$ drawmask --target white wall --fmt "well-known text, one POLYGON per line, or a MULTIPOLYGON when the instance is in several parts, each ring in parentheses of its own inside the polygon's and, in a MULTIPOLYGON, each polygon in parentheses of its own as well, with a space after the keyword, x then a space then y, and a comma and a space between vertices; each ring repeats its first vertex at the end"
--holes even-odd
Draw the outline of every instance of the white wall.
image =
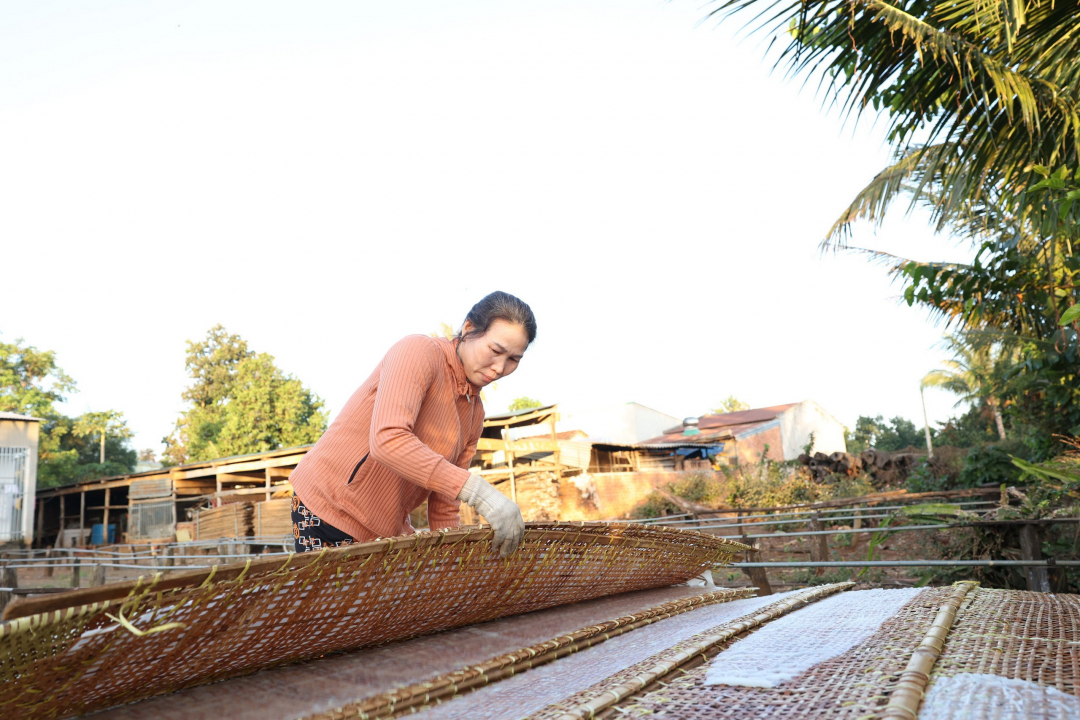
POLYGON ((578 410, 560 405, 560 420, 558 424, 558 431, 581 430, 588 434, 590 442, 602 441, 619 444, 631 444, 644 441, 662 434, 665 429, 680 424, 681 419, 655 410, 634 402, 578 410))
POLYGON ((28 545, 32 542, 34 530, 39 432, 39 421, 0 420, 0 447, 28 447, 28 469, 20 504, 22 537, 24 544, 28 545))
POLYGON ((779 417, 783 450, 785 460, 795 460, 808 442, 811 432, 814 436, 814 446, 812 452, 822 452, 828 454, 847 451, 844 435, 844 426, 815 402, 807 400, 795 405, 782 413, 779 417))

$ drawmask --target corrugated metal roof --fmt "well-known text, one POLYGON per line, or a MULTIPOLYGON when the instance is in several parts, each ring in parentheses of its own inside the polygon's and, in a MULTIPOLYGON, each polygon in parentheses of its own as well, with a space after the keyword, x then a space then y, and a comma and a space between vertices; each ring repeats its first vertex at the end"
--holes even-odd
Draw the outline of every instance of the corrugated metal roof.
POLYGON ((700 445, 737 437, 749 431, 776 420, 779 415, 798 403, 783 405, 715 415, 704 415, 699 420, 699 434, 687 436, 683 435, 684 428, 680 426, 668 429, 663 435, 643 441, 647 444, 678 442, 700 445))
POLYGON ((305 452, 315 445, 308 444, 269 451, 252 453, 232 456, 174 466, 169 466, 145 471, 105 477, 80 480, 75 482, 50 487, 46 490, 57 490, 82 485, 87 485, 123 479, 136 479, 142 477, 166 474, 173 470, 182 471, 204 468, 233 463, 244 460, 268 459, 274 457, 305 452))
POLYGON ((0 412, 0 420, 22 421, 33 422, 44 422, 43 419, 11 412, 0 412))
POLYGON ((503 420, 522 415, 550 410, 556 407, 555 403, 538 407, 525 409, 498 414, 485 416, 485 420, 503 420))

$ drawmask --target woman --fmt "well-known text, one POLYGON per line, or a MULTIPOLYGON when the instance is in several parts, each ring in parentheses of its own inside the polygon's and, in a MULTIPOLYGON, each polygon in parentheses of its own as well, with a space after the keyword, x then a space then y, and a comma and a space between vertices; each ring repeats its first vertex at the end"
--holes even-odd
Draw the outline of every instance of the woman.
POLYGON ((410 336, 394 345, 290 477, 294 490, 292 515, 296 553, 414 532, 408 514, 427 500, 430 529, 435 530, 459 525, 459 501, 475 509, 494 529, 493 547, 504 557, 515 551, 525 531, 519 507, 479 476, 468 472, 483 426, 484 413, 479 389, 513 372, 536 335, 536 321, 529 306, 509 293, 493 292, 472 307, 457 337, 450 339, 410 336))

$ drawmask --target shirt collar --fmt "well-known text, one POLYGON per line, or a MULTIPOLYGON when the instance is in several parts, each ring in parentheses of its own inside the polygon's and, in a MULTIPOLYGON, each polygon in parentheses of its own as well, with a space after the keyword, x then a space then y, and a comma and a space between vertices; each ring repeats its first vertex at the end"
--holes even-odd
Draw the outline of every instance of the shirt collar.
POLYGON ((452 339, 438 338, 439 343, 443 350, 446 361, 451 370, 455 389, 458 394, 467 396, 470 401, 479 396, 480 388, 469 381, 464 370, 462 363, 457 353, 457 348, 460 340, 456 338, 452 339))

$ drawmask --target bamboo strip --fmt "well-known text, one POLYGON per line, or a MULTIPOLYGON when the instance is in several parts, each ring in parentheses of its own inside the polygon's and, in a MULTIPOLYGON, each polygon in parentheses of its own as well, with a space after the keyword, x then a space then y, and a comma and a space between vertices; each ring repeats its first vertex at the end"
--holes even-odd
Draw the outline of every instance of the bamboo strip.
POLYGON ((495 657, 482 663, 386 693, 374 696, 328 711, 308 716, 303 720, 337 720, 356 716, 364 720, 394 717, 422 706, 440 702, 460 694, 545 664, 647 625, 705 606, 751 597, 753 588, 719 590, 688 598, 667 602, 644 611, 583 628, 573 632, 544 642, 495 657))
POLYGON ((969 592, 980 584, 972 581, 962 581, 954 584, 954 590, 939 610, 931 626, 912 655, 882 714, 882 718, 903 718, 907 720, 914 720, 917 716, 931 672, 941 652, 945 639, 955 620, 956 614, 969 592))
POLYGON ((591 699, 572 708, 558 716, 556 720, 587 720, 675 671, 693 659, 707 652, 713 647, 749 630, 759 626, 785 614, 798 607, 855 586, 853 582, 844 582, 818 587, 792 598, 768 606, 755 615, 740 622, 725 624, 720 631, 706 636, 670 655, 640 675, 614 687, 608 688, 591 699))

